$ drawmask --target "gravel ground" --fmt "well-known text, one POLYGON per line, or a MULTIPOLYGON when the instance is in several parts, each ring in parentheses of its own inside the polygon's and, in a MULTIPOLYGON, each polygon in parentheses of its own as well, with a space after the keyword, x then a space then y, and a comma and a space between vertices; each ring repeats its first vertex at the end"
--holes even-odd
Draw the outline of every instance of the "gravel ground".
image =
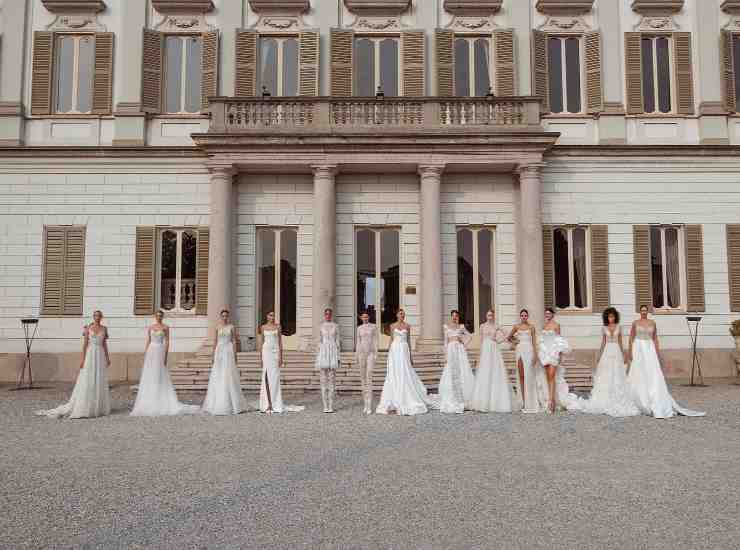
POLYGON ((103 419, 55 420, 31 416, 33 410, 52 407, 67 398, 69 387, 17 392, 0 389, 0 548, 313 548, 585 548, 618 548, 715 549, 738 548, 740 489, 740 385, 716 381, 708 388, 673 387, 674 395, 684 405, 709 412, 707 417, 659 420, 643 417, 621 420, 572 414, 546 415, 429 414, 412 418, 362 416, 359 397, 340 397, 338 414, 322 415, 318 395, 295 396, 288 402, 308 405, 308 411, 270 416, 248 413, 234 417, 131 418, 127 414, 133 396, 127 387, 114 388, 114 414, 103 419))

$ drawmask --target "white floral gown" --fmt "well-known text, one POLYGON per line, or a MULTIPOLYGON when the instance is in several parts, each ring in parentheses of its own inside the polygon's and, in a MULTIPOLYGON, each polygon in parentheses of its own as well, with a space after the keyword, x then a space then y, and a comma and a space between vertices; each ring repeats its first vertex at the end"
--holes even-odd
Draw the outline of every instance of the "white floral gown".
POLYGON ((479 332, 481 339, 481 347, 478 367, 475 376, 475 385, 472 396, 471 409, 480 412, 495 412, 508 413, 512 412, 512 392, 509 377, 503 359, 500 348, 506 337, 502 330, 495 323, 483 323, 480 327, 479 332))
POLYGON ((444 325, 446 363, 439 383, 439 412, 458 414, 463 413, 465 409, 470 409, 472 404, 472 398, 475 385, 475 378, 469 360, 465 346, 471 340, 471 336, 464 325, 458 325, 455 329, 444 325))
POLYGON ((576 395, 571 393, 565 377, 566 371, 565 367, 560 364, 560 354, 570 352, 570 347, 566 339, 554 330, 542 330, 539 335, 538 348, 538 356, 541 367, 537 369, 537 384, 540 407, 549 410, 549 391, 546 372, 543 367, 549 365, 556 368, 555 381, 555 393, 558 407, 570 410, 581 410, 583 401, 576 395))
POLYGON ((238 414, 248 409, 241 389, 239 373, 236 364, 236 359, 233 346, 233 335, 234 329, 233 325, 227 325, 218 328, 217 335, 217 343, 214 355, 214 361, 210 372, 208 388, 202 407, 204 411, 213 415, 223 415, 238 414))
POLYGON ((426 413, 432 403, 426 388, 419 378, 411 362, 408 338, 408 329, 401 330, 394 327, 392 341, 388 353, 386 375, 379 403, 376 410, 377 414, 388 414, 394 412, 400 415, 416 415, 426 413))
POLYGON ((276 413, 301 411, 305 407, 299 406, 286 405, 283 401, 281 387, 279 357, 279 332, 277 328, 273 330, 263 330, 263 343, 261 351, 262 367, 259 408, 263 412, 267 411, 271 405, 272 411, 276 413))
POLYGON ((339 326, 333 322, 323 322, 319 328, 319 340, 317 353, 315 361, 315 368, 319 370, 324 369, 330 369, 334 370, 338 368, 340 363, 340 355, 341 347, 339 326))

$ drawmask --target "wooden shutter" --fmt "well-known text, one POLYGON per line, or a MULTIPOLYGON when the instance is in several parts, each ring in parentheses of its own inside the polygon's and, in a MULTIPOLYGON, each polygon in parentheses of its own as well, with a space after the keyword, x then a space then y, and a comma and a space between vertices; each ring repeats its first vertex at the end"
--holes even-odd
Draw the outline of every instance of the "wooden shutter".
POLYGON ((147 113, 156 114, 160 113, 162 109, 163 55, 163 50, 164 34, 144 28, 143 32, 142 97, 142 111, 147 113))
POLYGON ((608 225, 591 225, 590 231, 591 267, 592 289, 592 310, 596 312, 601 311, 610 306, 609 283, 609 261, 608 238, 608 225))
POLYGON ((136 230, 134 304, 134 315, 153 315, 155 308, 155 261, 156 239, 156 228, 152 226, 138 226, 136 230))
POLYGON ((236 62, 235 97, 256 96, 257 62, 257 51, 258 33, 251 30, 237 30, 236 35, 235 46, 236 50, 235 55, 236 62))
POLYGON ((454 96, 454 42, 455 36, 453 31, 438 28, 435 32, 435 50, 437 81, 437 88, 436 92, 438 97, 450 97, 454 96))
POLYGON ((83 296, 85 253, 85 227, 74 226, 66 228, 66 246, 64 262, 64 306, 62 314, 66 316, 82 316, 83 308, 83 296))
POLYGON ((638 32, 629 32, 625 34, 626 100, 626 108, 627 114, 642 114, 644 111, 644 106, 642 90, 642 51, 641 46, 642 34, 638 32))
POLYGON ((550 108, 549 101, 549 80, 548 57, 548 38, 547 33, 535 30, 532 32, 532 54, 533 88, 534 95, 540 97, 543 102, 543 112, 549 112, 550 108))
POLYGON ((339 29, 331 29, 330 36, 330 96, 347 97, 352 96, 353 66, 354 32, 349 30, 339 29))
POLYGON ((677 32, 673 34, 673 45, 676 86, 676 98, 677 112, 680 114, 690 115, 694 114, 694 99, 692 62, 691 33, 685 32, 677 32))
POLYGON ((701 312, 705 311, 704 257, 703 250, 703 234, 702 225, 685 225, 685 232, 686 263, 687 277, 687 298, 686 303, 688 312, 701 312))
POLYGON ((641 305, 647 305, 652 312, 651 262, 650 253, 650 227, 647 225, 635 225, 633 228, 633 254, 635 285, 635 307, 638 314, 641 305))
POLYGON ((218 92, 218 63, 219 41, 219 35, 218 31, 207 32, 202 33, 202 44, 201 67, 202 72, 201 91, 201 106, 202 110, 206 110, 208 106, 208 97, 216 96, 218 92))
POLYGON ((726 226, 727 238, 727 252, 728 264, 730 312, 740 312, 740 224, 730 224, 726 226))
POLYGON ((41 315, 46 316, 82 316, 84 273, 85 241, 85 227, 75 226, 46 226, 44 230, 43 273, 41 315))
POLYGON ((514 31, 510 29, 497 30, 493 34, 494 59, 495 73, 495 91, 498 96, 515 96, 515 90, 514 39, 514 31))
POLYGON ((722 31, 720 52, 721 60, 722 94, 723 106, 726 111, 731 112, 737 112, 735 80, 734 39, 733 33, 729 31, 722 31))
POLYGON ((401 32, 401 38, 402 60, 403 66, 402 71, 403 93, 404 96, 420 97, 425 95, 425 35, 424 31, 416 30, 410 30, 401 32))
POLYGON ((318 31, 305 31, 300 33, 299 38, 299 95, 304 96, 319 96, 319 69, 320 47, 320 36, 318 31))
POLYGON ((554 263, 553 240, 553 227, 549 225, 543 225, 543 253, 544 275, 544 289, 545 307, 554 308, 555 304, 554 289, 554 263))
POLYGON ((53 61, 54 39, 54 33, 45 31, 35 31, 32 57, 31 110, 31 115, 46 115, 51 114, 52 100, 53 61))
POLYGON ((105 33, 95 33, 95 40, 94 70, 93 79, 93 89, 92 112, 95 114, 110 114, 112 111, 112 92, 113 70, 114 33, 105 33))
POLYGON ((602 84, 602 60, 601 33, 597 31, 584 34, 585 67, 586 109, 588 113, 598 113, 603 111, 604 107, 602 84))
POLYGON ((198 227, 196 270, 196 314, 201 315, 207 315, 208 311, 208 279, 209 257, 209 227, 205 226, 198 227))

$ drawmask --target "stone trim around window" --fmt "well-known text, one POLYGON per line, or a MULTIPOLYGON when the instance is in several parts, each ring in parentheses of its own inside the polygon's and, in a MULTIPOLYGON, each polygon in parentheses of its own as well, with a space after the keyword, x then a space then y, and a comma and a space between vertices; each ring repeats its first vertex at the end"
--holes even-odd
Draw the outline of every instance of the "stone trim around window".
POLYGON ((477 16, 484 17, 491 16, 497 13, 501 10, 503 4, 503 0, 444 0, 444 8, 446 12, 458 16, 477 16))
POLYGON ((310 0, 249 0, 249 5, 253 12, 261 14, 263 13, 296 14, 307 13, 310 9, 310 0))
POLYGON ((159 13, 165 15, 180 15, 203 14, 210 12, 215 8, 212 0, 152 0, 152 7, 159 13))
POLYGON ((42 0, 43 6, 50 12, 56 14, 77 14, 86 13, 93 14, 101 12, 106 9, 106 3, 102 0, 42 0))
POLYGON ((398 16, 407 11, 411 6, 411 0, 344 0, 345 7, 353 14, 364 16, 398 16))
POLYGON ((684 6, 684 0, 633 0, 632 5, 632 10, 635 12, 648 17, 659 16, 668 16, 681 12, 684 6))
POLYGON ((536 8, 539 12, 547 15, 560 16, 575 16, 587 14, 592 12, 594 0, 538 0, 536 4, 536 8))

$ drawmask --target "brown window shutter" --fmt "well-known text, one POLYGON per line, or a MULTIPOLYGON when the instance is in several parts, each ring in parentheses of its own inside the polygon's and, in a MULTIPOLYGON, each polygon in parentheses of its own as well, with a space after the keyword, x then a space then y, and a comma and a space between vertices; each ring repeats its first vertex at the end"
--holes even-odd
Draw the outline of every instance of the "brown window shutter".
POLYGON ((608 225, 591 225, 590 230, 591 266, 592 286, 592 310, 596 312, 601 311, 610 306, 609 283, 609 261, 608 238, 608 225))
POLYGON ((83 298, 84 278, 86 227, 73 226, 66 228, 66 242, 64 264, 64 299, 63 316, 82 316, 83 308, 83 298))
POLYGON ((320 36, 318 31, 302 31, 299 36, 299 95, 304 96, 319 96, 319 69, 320 47, 320 36))
POLYGON ((134 315, 152 315, 155 310, 155 262, 156 240, 156 228, 152 226, 138 226, 136 230, 135 261, 134 315))
POLYGON ((342 29, 331 29, 330 36, 330 95, 340 97, 348 97, 352 95, 353 67, 354 32, 342 29))
POLYGON ((635 225, 633 228, 633 254, 635 285, 635 308, 638 313, 641 305, 647 305, 652 312, 651 264, 650 253, 650 227, 647 225, 635 225))
POLYGON ((554 293, 554 263, 553 240, 553 226, 549 225, 543 225, 543 253, 544 275, 544 295, 546 307, 554 308, 555 304, 554 293))
POLYGON ((201 109, 205 111, 208 107, 208 98, 218 95, 218 63, 219 41, 219 35, 218 31, 202 32, 202 44, 201 67, 202 72, 201 89, 201 109))
POLYGON ((438 28, 435 32, 435 48, 437 83, 437 88, 436 92, 438 97, 450 97, 454 96, 454 42, 455 36, 453 31, 438 28))
POLYGON ((42 298, 41 309, 41 316, 61 316, 63 309, 64 263, 66 232, 65 227, 53 226, 44 226, 42 298))
POLYGON ((247 97, 256 95, 257 61, 257 51, 258 33, 251 30, 237 30, 235 44, 236 50, 235 54, 236 63, 235 96, 247 97))
POLYGON ((401 38, 402 60, 403 66, 402 70, 403 92, 404 96, 420 97, 425 95, 425 36, 424 31, 416 30, 409 30, 401 32, 401 38))
POLYGON ((685 32, 673 33, 673 40, 676 86, 677 110, 678 114, 684 114, 689 115, 694 114, 694 99, 692 62, 691 33, 685 32))
POLYGON ((32 72, 31 115, 46 115, 51 114, 52 100, 53 61, 54 39, 54 33, 45 31, 36 31, 34 34, 32 72))
POLYGON ((160 113, 162 109, 163 56, 163 48, 164 34, 144 28, 143 35, 142 98, 142 110, 147 113, 156 114, 160 113))
POLYGON ((603 111, 604 107, 602 84, 602 60, 601 33, 597 31, 584 34, 586 93, 586 104, 587 112, 592 113, 598 113, 603 111))
POLYGON ((701 312, 705 311, 704 257, 703 250, 703 230, 702 225, 685 225, 686 260, 687 280, 687 298, 686 303, 688 312, 701 312))
POLYGON ((493 34, 494 60, 495 72, 495 93, 499 96, 515 96, 514 32, 512 29, 497 30, 493 34))
POLYGON ((642 34, 638 32, 627 32, 625 36, 626 98, 626 108, 627 114, 635 115, 644 113, 644 108, 642 90, 642 53, 641 46, 642 34))
POLYGON ((549 81, 547 33, 540 31, 534 30, 532 34, 532 52, 533 90, 534 95, 540 97, 543 102, 543 112, 549 112, 549 81))
POLYGON ((209 227, 203 226, 198 228, 197 250, 196 269, 196 314, 201 315, 207 315, 208 311, 208 278, 209 256, 209 227))
POLYGON ((114 38, 114 33, 106 33, 95 33, 95 51, 93 85, 93 94, 92 113, 97 114, 106 115, 112 113, 112 92, 113 70, 114 38))
POLYGON ((727 238, 727 250, 728 266, 730 312, 740 312, 740 224, 730 224, 726 226, 727 238))
POLYGON ((737 112, 735 81, 734 46, 734 36, 732 32, 728 31, 722 31, 720 52, 721 60, 722 93, 723 107, 729 112, 737 112))

